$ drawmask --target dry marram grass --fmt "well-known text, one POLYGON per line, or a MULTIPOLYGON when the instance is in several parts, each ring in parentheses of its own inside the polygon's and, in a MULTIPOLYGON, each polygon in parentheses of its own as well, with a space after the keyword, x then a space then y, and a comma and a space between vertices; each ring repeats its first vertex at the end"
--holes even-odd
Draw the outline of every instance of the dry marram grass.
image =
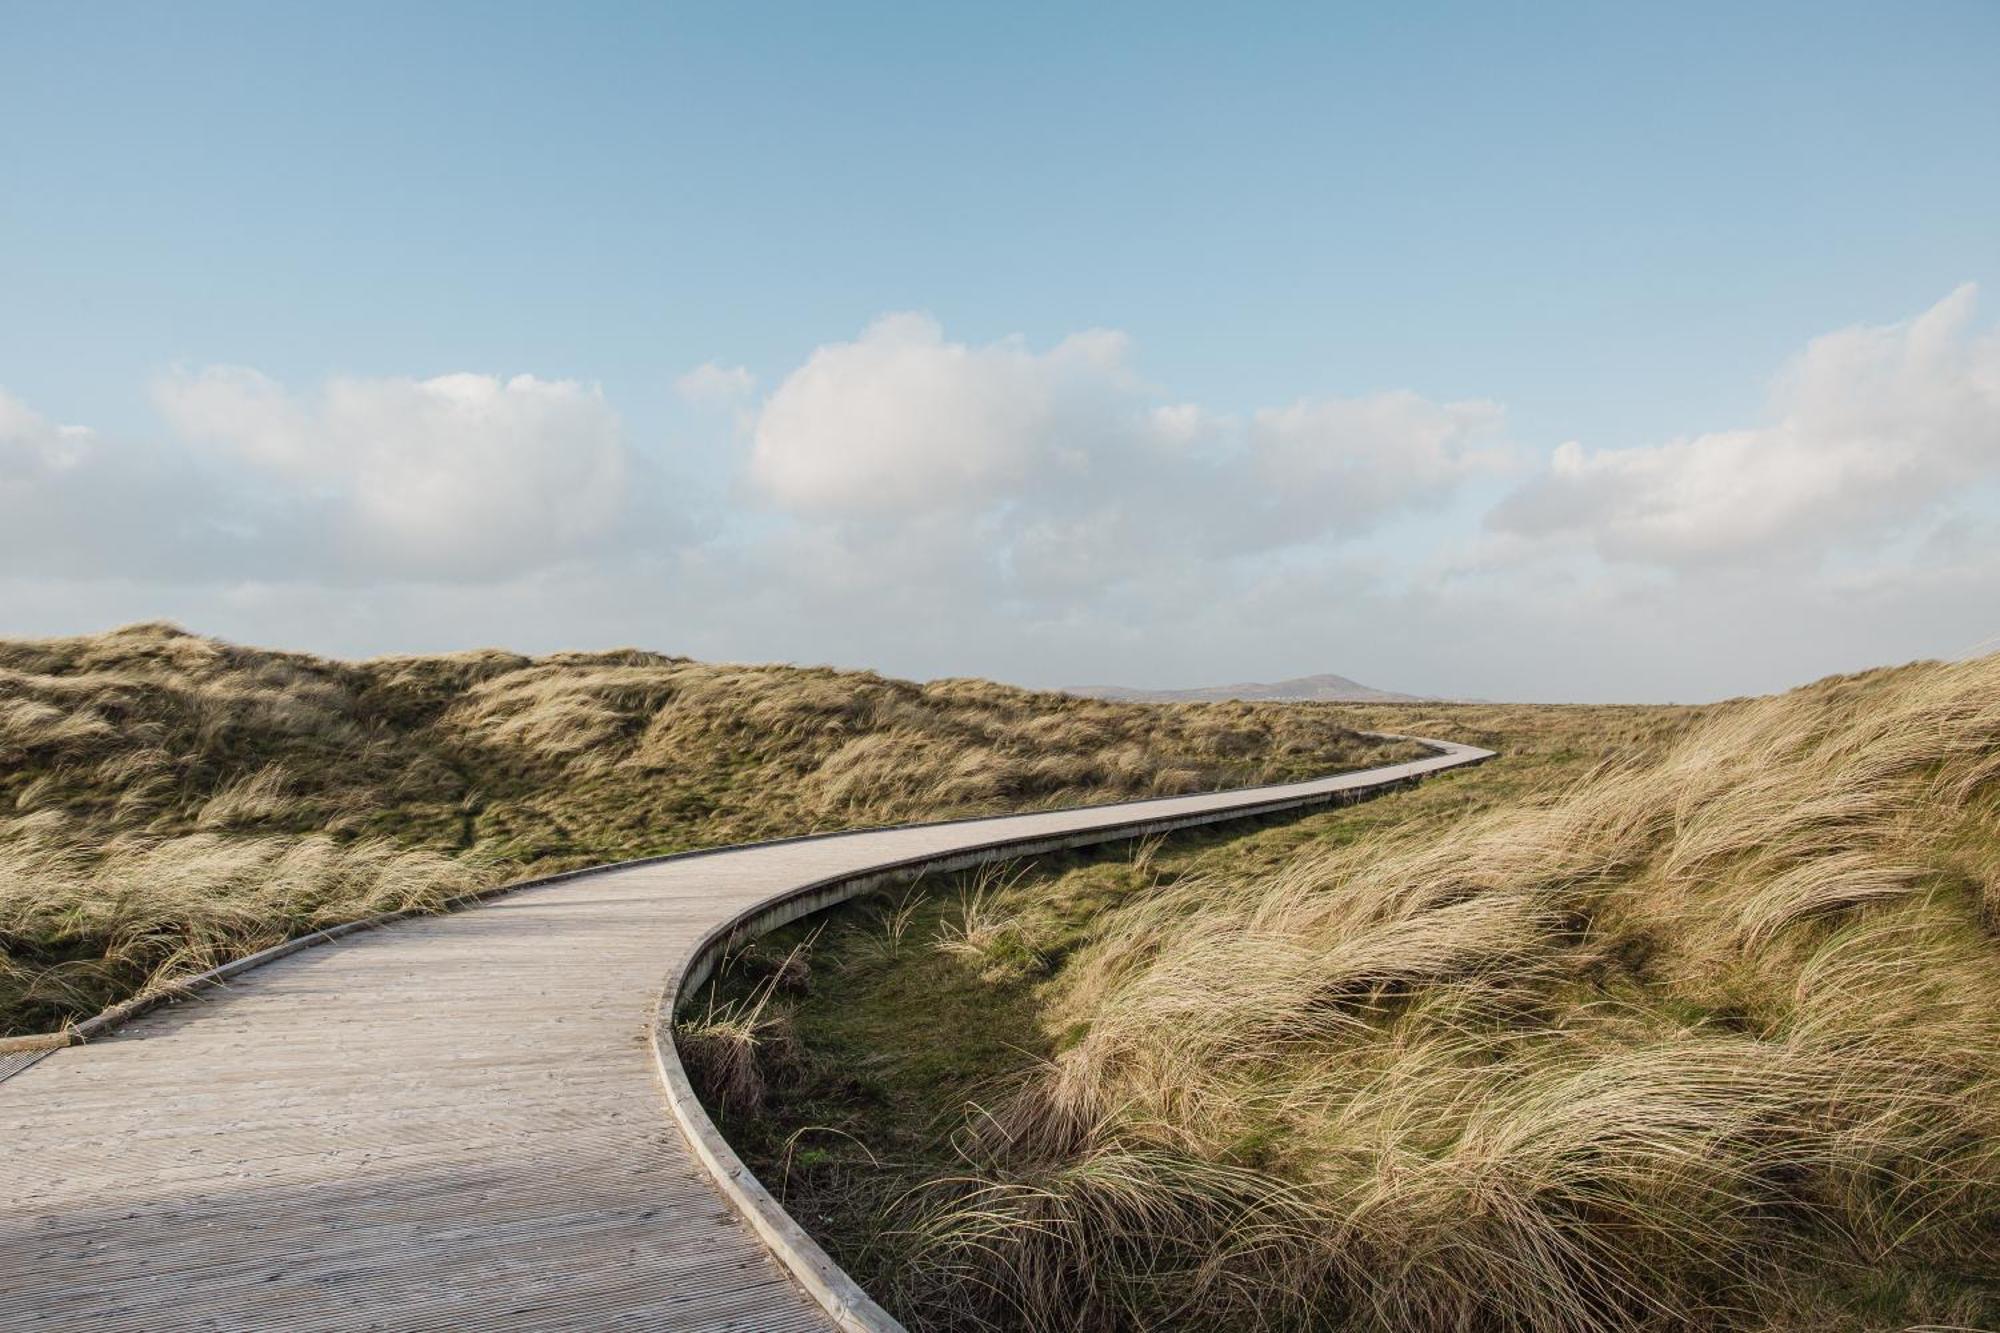
MULTIPOLYGON (((920 1328, 1319 1328, 1464 1331, 1991 1327, 2000 1317, 2000 813, 2000 657, 1836 678, 1788 695, 1710 708, 1673 736, 1552 789, 1531 788, 1480 810, 1433 802, 1352 840, 1310 841, 1272 860, 1217 854, 1113 901, 1035 994, 1051 1051, 1001 1095, 983 1093, 954 1136, 956 1169, 924 1168, 864 1256, 904 1316, 920 1328)), ((995 982, 994 961, 1023 954, 1068 880, 1041 875, 1002 891, 992 878, 939 907, 937 945, 995 982)), ((1451 782, 1466 791, 1508 779, 1506 760, 1451 782)))
POLYGON ((504 877, 758 837, 1309 776, 1399 754, 1355 735, 1331 709, 1229 706, 1160 709, 1097 703, 963 679, 925 685, 824 668, 716 666, 636 650, 530 658, 495 651, 350 663, 239 647, 153 624, 83 638, 0 642, 0 1033, 49 1029, 144 988, 311 929, 393 908, 434 908, 504 877))

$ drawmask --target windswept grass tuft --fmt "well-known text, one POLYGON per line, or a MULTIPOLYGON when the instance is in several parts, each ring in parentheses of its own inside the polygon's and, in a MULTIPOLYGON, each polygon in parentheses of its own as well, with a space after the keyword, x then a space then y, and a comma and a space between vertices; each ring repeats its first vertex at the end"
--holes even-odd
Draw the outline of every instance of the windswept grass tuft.
POLYGON ((125 837, 99 849, 87 849, 59 816, 28 819, 0 849, 0 1013, 22 1030, 46 1030, 165 982, 277 944, 295 935, 383 912, 439 909, 485 884, 487 875, 477 862, 373 839, 341 842, 322 835, 229 837, 204 832, 169 838, 125 837))
POLYGON ((984 974, 1040 971, 1049 963, 1036 944, 1034 929, 1006 902, 1028 868, 992 863, 978 869, 959 893, 955 914, 941 922, 933 946, 940 951, 968 961, 984 974))
POLYGON ((797 988, 805 973, 804 959, 811 945, 803 943, 763 972, 747 996, 725 1000, 711 990, 708 1006, 699 1016, 683 1016, 675 1022, 676 1045, 700 1094, 730 1115, 753 1115, 762 1109, 769 1079, 797 1071, 801 1061, 788 1010, 773 1001, 782 985, 797 988))

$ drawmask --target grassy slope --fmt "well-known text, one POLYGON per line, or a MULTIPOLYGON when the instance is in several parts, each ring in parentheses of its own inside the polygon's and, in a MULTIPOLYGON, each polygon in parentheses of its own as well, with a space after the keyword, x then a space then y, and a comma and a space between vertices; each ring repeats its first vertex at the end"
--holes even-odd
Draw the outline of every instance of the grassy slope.
POLYGON ((780 834, 1304 777, 1402 753, 1353 735, 1329 709, 1228 706, 1149 709, 1076 700, 964 679, 920 685, 827 669, 719 666, 633 651, 530 658, 499 652, 346 662, 239 647, 156 625, 81 639, 0 642, 0 1034, 47 1029, 159 981, 315 928, 394 907, 435 907, 477 887, 527 873, 780 834))
POLYGON ((685 1044, 712 1082, 731 1138, 838 1255, 917 1327, 1332 1327, 1362 1329, 1861 1329, 2000 1325, 2000 659, 1830 681, 1793 695, 1699 711, 1411 706, 1356 710, 1359 722, 1486 742, 1507 757, 1409 794, 1233 839, 1214 835, 847 910, 745 959, 714 1010, 690 1016, 685 1044), (813 930, 809 951, 778 970, 779 953, 813 930))

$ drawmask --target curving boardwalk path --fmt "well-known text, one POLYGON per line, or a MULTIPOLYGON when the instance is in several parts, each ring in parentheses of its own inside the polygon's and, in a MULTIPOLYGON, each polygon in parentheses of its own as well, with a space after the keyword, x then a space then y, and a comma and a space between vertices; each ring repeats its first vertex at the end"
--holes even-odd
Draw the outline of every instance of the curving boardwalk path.
POLYGON ((187 1000, 146 1013, 98 1040, 0 1070, 0 1327, 10 1330, 737 1329, 770 1333, 837 1326, 724 1195, 693 1150, 711 1133, 697 1111, 687 1136, 666 1111, 652 1031, 664 984, 672 994, 713 931, 805 885, 916 858, 995 853, 997 843, 1100 842, 1119 833, 1329 802, 1485 758, 1488 752, 1437 743, 1433 758, 1312 783, 796 840, 643 863, 520 890, 452 915, 408 919, 291 954, 187 1000))

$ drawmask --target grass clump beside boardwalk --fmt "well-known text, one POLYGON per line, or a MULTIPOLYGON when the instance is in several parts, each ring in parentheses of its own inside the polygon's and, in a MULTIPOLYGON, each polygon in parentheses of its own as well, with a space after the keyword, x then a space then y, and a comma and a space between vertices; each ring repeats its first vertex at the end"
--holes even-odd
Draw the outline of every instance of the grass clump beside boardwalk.
POLYGON ((1404 757, 1411 749, 1354 735, 1345 716, 1324 707, 1213 705, 1162 709, 1079 700, 965 679, 919 684, 827 669, 712 665, 637 650, 531 658, 497 651, 345 662, 236 646, 155 624, 95 636, 0 643, 0 1035, 49 1030, 154 985, 309 931, 391 909, 430 909, 502 880, 611 860, 778 835, 1293 779, 1404 757))
MULTIPOLYGON (((808 993, 764 1005, 770 1071, 755 1115, 725 1109, 724 1127, 799 1218, 915 1328, 1330 1328, 1364 1330, 1845 1330, 2000 1326, 2000 657, 1837 678, 1787 695, 1690 711, 1397 708, 1405 726, 1494 745, 1502 759, 1403 796, 1234 839, 1211 836, 1016 876, 957 881, 917 900, 847 910, 816 927, 808 993)), ((1385 707, 1356 714, 1395 726, 1385 707)))

